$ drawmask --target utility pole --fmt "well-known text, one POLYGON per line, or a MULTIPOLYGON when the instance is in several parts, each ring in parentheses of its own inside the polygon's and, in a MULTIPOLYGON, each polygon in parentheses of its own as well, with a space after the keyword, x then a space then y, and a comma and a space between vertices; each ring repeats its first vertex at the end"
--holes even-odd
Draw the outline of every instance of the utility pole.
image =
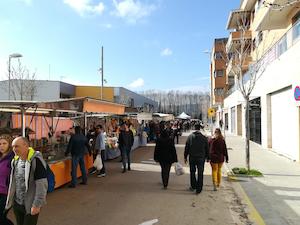
POLYGON ((104 59, 103 52, 103 47, 102 45, 101 54, 101 69, 100 67, 101 71, 101 100, 103 100, 103 89, 104 75, 103 60, 104 59))

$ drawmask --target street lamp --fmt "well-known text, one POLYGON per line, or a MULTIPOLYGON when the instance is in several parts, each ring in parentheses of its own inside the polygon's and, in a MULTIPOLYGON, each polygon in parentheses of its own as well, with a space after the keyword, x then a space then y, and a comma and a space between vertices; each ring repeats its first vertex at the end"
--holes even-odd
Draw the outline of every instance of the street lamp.
POLYGON ((10 54, 9 57, 8 65, 9 75, 8 73, 9 77, 7 78, 9 78, 8 83, 8 100, 10 100, 11 86, 11 58, 18 58, 22 57, 22 55, 18 53, 12 53, 14 54, 10 54))

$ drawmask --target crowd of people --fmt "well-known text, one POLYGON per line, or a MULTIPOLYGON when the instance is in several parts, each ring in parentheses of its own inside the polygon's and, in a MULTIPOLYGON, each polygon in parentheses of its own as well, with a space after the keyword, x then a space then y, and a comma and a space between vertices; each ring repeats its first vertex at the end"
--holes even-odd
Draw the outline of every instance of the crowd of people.
MULTIPOLYGON (((7 217, 8 210, 12 208, 16 219, 17 225, 36 225, 41 208, 46 202, 46 198, 48 186, 47 173, 47 165, 39 151, 35 151, 29 144, 28 139, 24 137, 18 137, 13 140, 11 136, 7 135, 0 135, 0 225, 12 225, 13 223, 7 217)), ((203 126, 199 123, 193 124, 195 131, 188 136, 185 145, 184 157, 185 163, 189 163, 190 169, 190 190, 197 194, 201 193, 203 185, 203 174, 205 162, 210 162, 212 169, 212 179, 215 191, 220 187, 221 179, 221 169, 224 161, 228 162, 228 155, 225 141, 223 137, 220 129, 216 129, 213 138, 208 138, 199 131, 203 126)), ((85 136, 82 131, 81 127, 77 126, 69 141, 65 155, 71 154, 72 164, 71 175, 72 179, 69 187, 75 188, 77 184, 77 168, 79 164, 82 175, 82 185, 87 185, 88 177, 83 156, 88 153, 95 159, 98 157, 102 160, 101 168, 96 167, 91 170, 90 174, 97 173, 98 178, 106 176, 105 158, 104 154, 105 144, 104 130, 101 124, 95 127, 95 132, 85 136)), ((155 139, 154 160, 160 164, 161 168, 161 176, 164 189, 167 189, 169 180, 170 170, 173 163, 178 162, 176 148, 181 130, 181 123, 161 122, 155 139)), ((119 133, 118 142, 121 153, 123 169, 122 167, 122 174, 131 170, 131 149, 133 145, 134 135, 129 123, 124 122, 121 125, 119 133)))

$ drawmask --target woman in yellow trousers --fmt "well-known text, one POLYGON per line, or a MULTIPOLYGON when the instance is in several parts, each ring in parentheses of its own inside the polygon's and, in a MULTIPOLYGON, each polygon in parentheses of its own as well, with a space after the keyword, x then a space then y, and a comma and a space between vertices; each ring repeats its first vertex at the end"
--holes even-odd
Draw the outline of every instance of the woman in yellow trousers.
POLYGON ((226 159, 226 163, 228 163, 228 154, 226 145, 223 135, 222 137, 221 129, 217 128, 214 133, 214 137, 210 142, 210 162, 212 169, 212 178, 214 189, 214 191, 218 191, 217 190, 220 186, 221 181, 222 173, 221 169, 224 162, 226 159))

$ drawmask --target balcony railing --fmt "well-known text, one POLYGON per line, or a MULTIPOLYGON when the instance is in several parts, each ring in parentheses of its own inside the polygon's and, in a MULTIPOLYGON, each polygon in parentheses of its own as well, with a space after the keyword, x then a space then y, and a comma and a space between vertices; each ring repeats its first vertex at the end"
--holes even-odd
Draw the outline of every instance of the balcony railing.
MULTIPOLYGON (((226 72, 227 76, 231 76, 233 73, 233 77, 235 73, 233 70, 237 67, 236 66, 239 62, 239 60, 234 57, 233 56, 230 60, 226 69, 226 72)), ((249 55, 245 57, 244 62, 242 66, 242 71, 247 71, 250 63, 252 62, 252 58, 249 53, 249 55)))
POLYGON ((231 52, 231 49, 234 48, 236 42, 238 42, 246 40, 251 40, 252 38, 252 32, 249 30, 248 30, 244 32, 243 31, 239 31, 231 32, 227 43, 226 46, 226 50, 227 52, 231 52))
MULTIPOLYGON (((300 39, 300 20, 292 26, 272 47, 268 50, 266 52, 253 67, 254 69, 257 65, 257 63, 266 66, 277 59, 290 48, 297 43, 300 39)), ((251 79, 251 67, 250 67, 247 73, 244 74, 243 79, 244 83, 245 83, 251 79)), ((238 87, 236 83, 232 88, 227 91, 226 97, 233 93, 234 91, 238 90, 238 87)), ((260 76, 256 78, 259 79, 262 74, 260 74, 260 76)))

